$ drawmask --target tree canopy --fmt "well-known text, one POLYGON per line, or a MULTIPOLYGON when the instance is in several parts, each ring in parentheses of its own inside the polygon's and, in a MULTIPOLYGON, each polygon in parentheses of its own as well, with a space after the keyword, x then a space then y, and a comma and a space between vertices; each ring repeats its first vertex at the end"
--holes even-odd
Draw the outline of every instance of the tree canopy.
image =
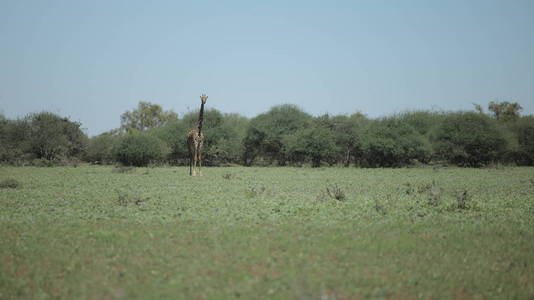
MULTIPOLYGON (((469 167, 480 167, 495 163, 525 165, 534 165, 534 116, 521 116, 521 105, 511 102, 489 102, 487 114, 480 105, 473 111, 450 112, 440 111, 408 111, 381 118, 369 118, 360 112, 350 115, 330 115, 312 116, 293 104, 278 105, 250 119, 238 114, 223 113, 213 107, 204 111, 204 145, 203 154, 205 166, 222 166, 235 164, 271 166, 308 166, 317 167, 329 165, 371 167, 399 167, 417 164, 451 164, 469 167)), ((186 165, 188 160, 186 141, 187 133, 197 125, 198 111, 192 111, 180 117, 172 111, 165 111, 158 105, 140 101, 137 109, 125 112, 121 117, 121 127, 88 139, 80 128, 81 124, 48 112, 35 113, 21 119, 11 120, 0 115, 0 163, 49 165, 82 159, 90 163, 109 164, 118 163, 136 165, 159 164, 186 165)))
POLYGON ((138 108, 128 111, 127 111, 121 115, 121 128, 126 131, 133 129, 141 131, 145 131, 151 128, 156 128, 162 126, 168 122, 176 120, 178 117, 176 113, 171 110, 165 112, 160 105, 142 101, 138 103, 138 108))
POLYGON ((488 105, 488 108, 494 118, 500 121, 510 121, 517 120, 520 116, 520 114, 523 109, 521 105, 515 102, 502 101, 504 102, 491 101, 488 105))

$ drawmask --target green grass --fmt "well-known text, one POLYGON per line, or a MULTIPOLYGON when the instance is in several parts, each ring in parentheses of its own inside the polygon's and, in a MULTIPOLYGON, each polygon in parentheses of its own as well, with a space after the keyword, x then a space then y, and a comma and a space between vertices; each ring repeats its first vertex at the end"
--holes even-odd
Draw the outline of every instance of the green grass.
POLYGON ((211 299, 215 298, 334 299, 371 298, 534 299, 534 168, 474 169, 400 169, 203 168, 204 177, 189 177, 187 168, 139 168, 134 172, 114 172, 112 167, 90 167, 71 168, 0 168, 0 181, 8 178, 21 182, 17 188, 0 189, 0 299, 211 299), (335 187, 346 197, 341 201, 331 197, 335 187))

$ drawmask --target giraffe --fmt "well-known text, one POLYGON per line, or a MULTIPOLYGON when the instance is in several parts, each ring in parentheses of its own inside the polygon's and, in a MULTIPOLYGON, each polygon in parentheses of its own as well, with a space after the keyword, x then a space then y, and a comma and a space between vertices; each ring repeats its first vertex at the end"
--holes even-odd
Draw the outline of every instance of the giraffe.
POLYGON ((203 93, 200 97, 201 101, 201 105, 199 115, 198 124, 196 129, 192 129, 188 134, 187 140, 190 160, 189 159, 190 173, 189 171, 190 176, 194 176, 198 175, 201 176, 201 172, 202 158, 201 154, 203 143, 204 136, 202 132, 204 105, 208 98, 208 96, 203 93), (197 161, 198 163, 198 169, 197 166, 197 161))

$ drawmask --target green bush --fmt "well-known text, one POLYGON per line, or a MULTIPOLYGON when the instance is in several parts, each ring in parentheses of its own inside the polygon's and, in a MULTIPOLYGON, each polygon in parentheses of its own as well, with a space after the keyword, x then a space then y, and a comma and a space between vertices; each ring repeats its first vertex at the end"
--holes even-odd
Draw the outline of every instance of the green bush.
POLYGON ((129 166, 117 165, 112 168, 112 173, 117 173, 121 174, 128 173, 134 173, 136 170, 136 168, 132 166, 129 166))
POLYGON ((268 112, 261 114, 250 120, 243 142, 244 149, 243 160, 245 165, 250 165, 257 158, 261 158, 265 159, 271 163, 275 161, 280 165, 285 165, 287 161, 287 154, 284 148, 284 140, 287 135, 293 134, 298 130, 305 127, 312 118, 312 117, 294 105, 285 104, 277 106, 271 108, 268 112))
POLYGON ((495 161, 499 159, 499 154, 503 152, 506 148, 506 141, 497 127, 496 121, 483 114, 472 112, 460 112, 446 115, 441 124, 437 127, 433 136, 434 146, 437 157, 460 166, 479 167, 495 161))
POLYGON ((496 156, 496 162, 504 164, 521 164, 519 161, 521 160, 522 154, 519 143, 518 144, 518 139, 511 126, 511 123, 497 122, 497 130, 499 131, 499 135, 504 139, 504 145, 496 156))
POLYGON ((429 111, 419 110, 421 111, 407 111, 399 114, 395 116, 395 118, 409 125, 419 133, 424 136, 428 136, 436 126, 440 124, 446 114, 441 112, 429 111))
POLYGON ((90 138, 87 147, 86 153, 84 159, 89 162, 93 163, 102 164, 111 164, 114 159, 113 150, 116 145, 120 142, 120 137, 111 133, 104 133, 97 136, 90 138))
POLYGON ((24 120, 10 120, 4 119, 0 121, 0 162, 16 165, 23 165, 31 160, 32 156, 29 152, 29 139, 30 127, 28 122, 24 120))
POLYGON ((187 164, 189 158, 188 153, 187 142, 187 136, 188 132, 192 129, 187 127, 182 120, 175 120, 168 123, 158 128, 149 129, 148 134, 155 136, 164 141, 168 148, 169 152, 166 160, 174 164, 183 165, 187 164))
POLYGON ((80 158, 84 153, 87 141, 87 136, 80 130, 80 123, 70 121, 68 118, 63 118, 48 111, 29 115, 26 119, 29 125, 29 132, 27 136, 28 151, 36 158, 50 160, 64 160, 73 157, 80 158))
POLYGON ((6 178, 8 179, 1 180, 0 183, 0 189, 13 188, 17 188, 22 185, 21 184, 18 180, 11 178, 6 178))
POLYGON ((332 129, 335 137, 337 153, 336 156, 336 161, 348 167, 352 160, 356 165, 360 165, 363 158, 363 142, 364 136, 370 122, 363 114, 359 113, 349 116, 335 116, 331 118, 332 122, 332 129))
MULTIPOLYGON (((240 162, 243 155, 243 146, 242 142, 244 137, 248 122, 247 118, 234 114, 224 114, 215 109, 209 109, 204 112, 204 122, 202 131, 205 137, 203 147, 203 164, 209 166, 218 166, 231 164, 240 162)), ((197 126, 198 118, 198 110, 187 114, 183 118, 183 122, 188 131, 197 126)), ((182 142, 184 149, 188 154, 185 142, 182 142)))
POLYGON ((163 141, 156 137, 145 133, 139 133, 135 132, 123 137, 119 143, 114 147, 113 152, 116 161, 129 166, 146 166, 151 163, 157 163, 163 161, 170 151, 167 145, 163 141))
POLYGON ((363 152, 365 164, 370 167, 397 167, 411 164, 417 161, 424 163, 429 161, 432 153, 431 146, 429 142, 426 138, 405 122, 392 118, 375 121, 371 126, 364 139, 363 146, 363 152))
POLYGON ((294 132, 296 133, 287 136, 284 140, 284 147, 289 160, 294 164, 300 164, 306 161, 310 161, 313 167, 320 167, 322 161, 333 161, 337 152, 336 140, 333 131, 329 128, 317 122, 313 122, 309 125, 294 132))
POLYGON ((0 161, 6 163, 17 165, 24 165, 30 163, 35 159, 42 160, 51 161, 64 164, 72 160, 78 160, 84 154, 87 141, 87 137, 80 128, 80 124, 52 113, 46 112, 31 114, 23 119, 14 120, 0 119, 0 161))
POLYGON ((55 161, 44 158, 36 158, 31 161, 31 165, 35 167, 52 167, 57 166, 58 163, 55 161))
POLYGON ((534 165, 534 116, 527 116, 519 118, 511 127, 511 129, 517 139, 518 148, 515 159, 517 164, 524 165, 534 165))

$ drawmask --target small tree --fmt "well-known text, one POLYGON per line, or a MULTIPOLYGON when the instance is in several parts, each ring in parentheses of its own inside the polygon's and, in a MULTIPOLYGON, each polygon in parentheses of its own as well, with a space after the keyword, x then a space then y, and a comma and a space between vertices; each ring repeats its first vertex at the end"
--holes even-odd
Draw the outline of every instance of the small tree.
POLYGON ((170 151, 170 150, 163 141, 156 137, 145 133, 137 132, 133 132, 123 137, 113 150, 114 156, 117 161, 125 165, 130 165, 139 167, 146 166, 151 163, 160 162, 164 160, 170 151))
POLYGON ((29 152, 29 143, 30 123, 26 120, 15 120, 3 119, 0 123, 0 162, 12 164, 20 164, 30 159, 32 155, 29 152))
POLYGON ((68 118, 63 118, 48 112, 40 112, 42 113, 33 114, 27 117, 25 121, 29 123, 28 142, 28 151, 33 154, 36 158, 40 158, 48 160, 56 160, 66 158, 80 158, 84 153, 87 142, 87 138, 80 128, 80 123, 70 121, 68 118))
POLYGON ((443 119, 445 114, 441 112, 418 110, 420 111, 407 111, 394 116, 393 118, 397 119, 401 122, 406 124, 410 126, 414 129, 420 134, 426 137, 429 137, 430 133, 438 126, 440 125, 443 119))
POLYGON ((367 129, 369 121, 362 113, 357 113, 350 116, 335 116, 331 118, 332 125, 332 129, 335 139, 337 152, 336 157, 336 161, 341 163, 346 167, 350 166, 351 160, 357 164, 360 164, 363 157, 363 140, 365 132, 367 129))
POLYGON ((322 161, 332 161, 337 151, 335 135, 331 129, 316 121, 309 125, 296 131, 292 134, 285 136, 284 143, 289 160, 294 163, 301 163, 306 160, 311 161, 312 167, 320 167, 322 161))
POLYGON ((244 140, 244 160, 246 165, 250 165, 256 156, 261 156, 270 161, 277 161, 279 165, 285 165, 287 160, 287 156, 284 149, 284 140, 287 135, 293 134, 298 130, 304 127, 312 117, 294 105, 284 104, 272 108, 266 113, 261 114, 250 120, 244 140))
POLYGON ((522 109, 521 105, 516 102, 511 103, 506 101, 501 102, 493 101, 489 103, 488 108, 492 113, 493 117, 499 121, 503 121, 505 122, 517 120, 520 116, 522 109))
POLYGON ((373 122, 366 133, 363 144, 364 155, 366 164, 371 167, 397 167, 410 164, 415 161, 426 162, 431 158, 431 148, 430 144, 426 138, 405 122, 394 118, 387 118, 379 120, 373 122))
POLYGON ((218 147, 226 156, 227 161, 233 163, 240 163, 243 157, 244 149, 243 140, 245 136, 247 127, 248 127, 249 119, 243 116, 236 114, 224 114, 224 121, 223 125, 220 129, 224 132, 223 139, 219 140, 218 147))
POLYGON ((462 166, 479 167, 488 163, 496 160, 506 147, 506 141, 497 127, 494 121, 485 115, 473 112, 461 112, 447 115, 436 131, 433 137, 434 145, 437 156, 450 162, 462 166))
POLYGON ((157 128, 150 129, 147 133, 156 137, 165 142, 170 151, 168 155, 167 160, 176 164, 186 164, 188 159, 189 159, 187 146, 186 141, 186 135, 191 128, 187 127, 182 120, 176 120, 167 123, 161 127, 157 128))
MULTIPOLYGON (((240 116, 236 114, 224 114, 215 109, 209 109, 204 112, 204 123, 203 130, 205 138, 203 152, 204 160, 206 165, 220 165, 239 162, 242 156, 243 150, 242 142, 248 121, 245 117, 240 116)), ((198 115, 198 111, 184 115, 183 121, 186 127, 190 129, 197 126, 198 115)))
POLYGON ((517 164, 524 165, 534 165, 534 116, 526 116, 519 119, 510 127, 517 140, 518 146, 518 150, 515 159, 517 164))
POLYGON ((121 128, 126 131, 133 129, 141 131, 144 131, 151 128, 156 128, 162 126, 168 122, 176 120, 178 118, 176 113, 171 110, 165 112, 160 105, 141 101, 138 105, 137 109, 131 111, 127 111, 121 115, 121 128))
POLYGON ((108 132, 104 133, 97 136, 90 138, 87 147, 86 154, 84 159, 89 162, 101 164, 111 164, 114 160, 113 150, 120 141, 121 138, 118 134, 117 130, 108 132))

